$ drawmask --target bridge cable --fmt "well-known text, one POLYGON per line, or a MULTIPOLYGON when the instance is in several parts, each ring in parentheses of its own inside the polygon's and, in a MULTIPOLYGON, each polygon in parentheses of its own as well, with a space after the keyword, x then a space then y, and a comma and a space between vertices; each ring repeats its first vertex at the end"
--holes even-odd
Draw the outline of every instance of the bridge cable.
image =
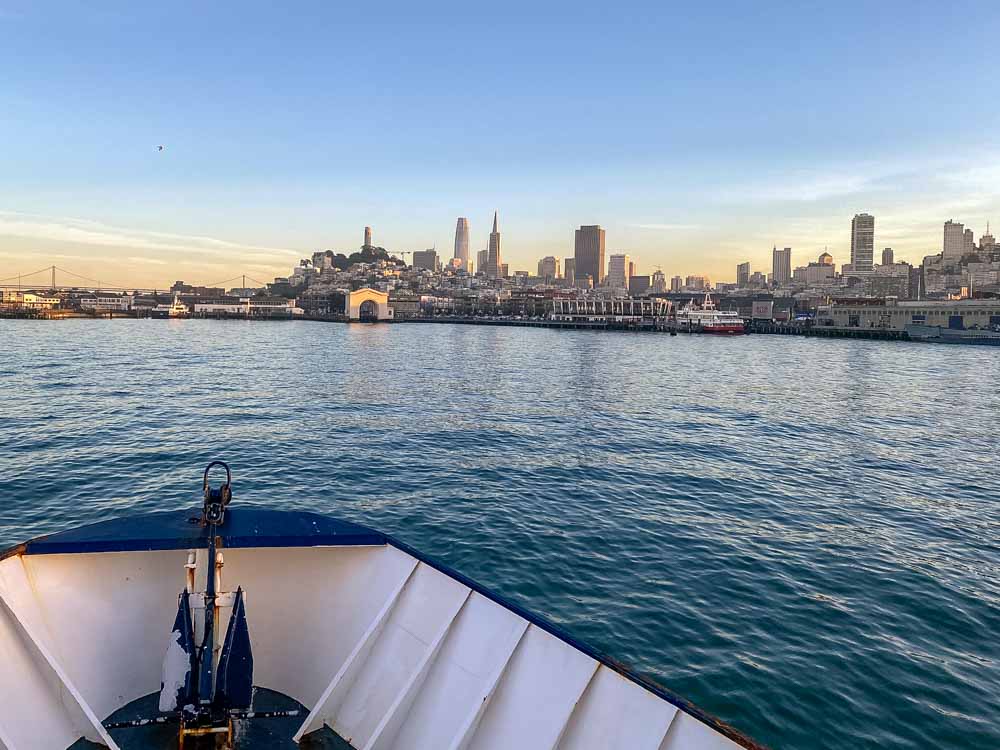
POLYGON ((56 267, 56 271, 58 271, 80 279, 98 284, 100 287, 101 281, 75 273, 59 267, 56 267))
POLYGON ((49 266, 34 272, 26 274, 18 274, 4 279, 0 279, 0 283, 7 281, 19 279, 26 277, 35 275, 46 272, 51 272, 53 266, 49 266))

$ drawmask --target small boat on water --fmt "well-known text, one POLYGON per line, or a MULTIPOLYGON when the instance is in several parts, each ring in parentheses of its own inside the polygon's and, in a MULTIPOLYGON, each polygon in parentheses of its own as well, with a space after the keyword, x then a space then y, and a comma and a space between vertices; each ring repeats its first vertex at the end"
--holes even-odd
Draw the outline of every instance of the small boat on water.
POLYGON ((677 327, 682 331, 700 332, 709 334, 736 335, 745 334, 745 324, 737 311, 721 310, 716 308, 709 292, 706 291, 704 298, 700 307, 694 307, 693 300, 676 312, 677 327))
POLYGON ((367 750, 727 750, 760 747, 720 721, 581 643, 558 628, 383 533, 315 513, 246 507, 233 509, 230 468, 216 461, 205 470, 201 512, 163 512, 109 520, 31 540, 0 553, 0 747, 4 750, 87 748, 327 748, 367 750), (225 470, 226 480, 215 488, 208 483, 210 470, 225 470))
POLYGON ((188 307, 184 302, 180 300, 179 293, 175 293, 171 305, 161 304, 156 305, 150 312, 150 317, 159 319, 172 318, 184 318, 190 316, 190 311, 188 307))

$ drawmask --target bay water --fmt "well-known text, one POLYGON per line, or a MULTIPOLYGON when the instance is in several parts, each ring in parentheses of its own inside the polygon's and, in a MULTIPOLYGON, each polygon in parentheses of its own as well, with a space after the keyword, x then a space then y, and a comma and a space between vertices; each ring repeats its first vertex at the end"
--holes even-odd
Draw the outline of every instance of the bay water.
POLYGON ((528 608, 774 748, 999 748, 1000 730, 1000 349, 754 335, 734 338, 415 324, 350 325, 296 322, 104 320, 0 321, 0 327, 0 548, 42 534, 126 514, 198 506, 202 468, 212 459, 226 460, 234 470, 234 504, 315 510, 385 530, 528 608))

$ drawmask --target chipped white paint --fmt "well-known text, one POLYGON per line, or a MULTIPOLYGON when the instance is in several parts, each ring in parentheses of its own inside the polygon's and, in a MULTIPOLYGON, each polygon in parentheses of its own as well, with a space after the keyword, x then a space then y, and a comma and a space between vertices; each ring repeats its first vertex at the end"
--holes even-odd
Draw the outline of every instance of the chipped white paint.
POLYGON ((179 629, 172 632, 168 647, 164 657, 162 669, 162 685, 158 704, 159 710, 164 712, 176 710, 178 693, 184 686, 187 681, 190 670, 190 656, 184 649, 182 644, 183 636, 179 629))
MULTIPOLYGON (((290 695, 311 710, 296 738, 329 724, 360 750, 736 750, 738 745, 648 690, 496 602, 393 546, 226 549, 225 579, 228 588, 242 587, 255 602, 249 625, 254 648, 255 684, 290 695)), ((176 696, 190 665, 174 632, 165 659, 162 645, 176 614, 177 594, 185 587, 204 590, 208 555, 176 551, 31 556, 0 561, 0 701, 0 750, 64 748, 83 735, 114 747, 98 721, 130 701, 156 691, 165 675, 164 695, 176 696)))

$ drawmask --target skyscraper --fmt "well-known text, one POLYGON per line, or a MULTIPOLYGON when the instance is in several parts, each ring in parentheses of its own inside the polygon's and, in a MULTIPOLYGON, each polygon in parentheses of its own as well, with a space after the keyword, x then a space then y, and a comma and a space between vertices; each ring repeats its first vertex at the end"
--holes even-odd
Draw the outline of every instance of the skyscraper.
POLYGON ((737 267, 737 286, 740 288, 745 288, 749 285, 749 281, 751 272, 751 266, 750 261, 739 264, 737 267))
POLYGON ((851 265, 854 273, 866 274, 872 272, 874 264, 874 229, 875 217, 866 213, 856 214, 852 221, 851 248, 851 265))
POLYGON ((963 239, 963 256, 975 253, 975 249, 974 235, 971 229, 967 228, 964 232, 963 239))
POLYGON ((791 263, 791 248, 786 248, 779 250, 773 246, 772 273, 772 280, 775 286, 781 286, 790 282, 792 278, 791 263))
POLYGON ((480 274, 481 273, 486 274, 488 266, 488 250, 483 250, 477 251, 477 257, 476 266, 480 274))
POLYGON ((950 220, 944 223, 943 248, 943 257, 947 260, 957 260, 961 258, 963 253, 965 244, 964 225, 950 220))
POLYGON ((435 249, 428 249, 423 251, 413 251, 412 264, 413 269, 423 269, 435 272, 440 271, 438 257, 435 249))
POLYGON ((683 286, 683 280, 681 276, 677 275, 671 278, 670 287, 670 292, 680 292, 683 286))
POLYGON ((468 271, 469 261, 469 235, 470 231, 468 219, 464 217, 459 217, 457 221, 454 250, 454 258, 460 261, 458 267, 468 271))
POLYGON ((604 281, 605 273, 605 230, 598 225, 582 226, 575 231, 574 255, 575 259, 575 273, 577 278, 591 277, 595 287, 600 285, 604 281))
POLYGON ((632 275, 629 279, 628 291, 630 296, 635 297, 641 296, 647 294, 651 287, 651 277, 647 275, 632 275))
POLYGON ((666 292, 667 287, 664 273, 658 268, 652 275, 652 288, 653 292, 660 293, 666 292))
POLYGON ((502 276, 502 265, 501 236, 498 227, 498 212, 495 211, 492 233, 490 233, 488 249, 486 275, 490 278, 498 278, 502 276))
POLYGON ((538 261, 538 277, 551 280, 561 278, 560 267, 560 258, 553 256, 547 256, 538 261))
POLYGON ((684 285, 688 290, 701 291, 710 288, 710 282, 707 277, 699 275, 688 275, 684 281, 684 285))
POLYGON ((882 259, 881 263, 883 266, 894 265, 894 255, 892 247, 885 247, 882 252, 882 259))
POLYGON ((573 286, 575 283, 575 258, 564 258, 564 278, 567 286, 573 286))
POLYGON ((605 280, 605 284, 608 288, 622 290, 627 290, 630 257, 626 254, 615 254, 610 256, 608 264, 608 271, 605 280))

